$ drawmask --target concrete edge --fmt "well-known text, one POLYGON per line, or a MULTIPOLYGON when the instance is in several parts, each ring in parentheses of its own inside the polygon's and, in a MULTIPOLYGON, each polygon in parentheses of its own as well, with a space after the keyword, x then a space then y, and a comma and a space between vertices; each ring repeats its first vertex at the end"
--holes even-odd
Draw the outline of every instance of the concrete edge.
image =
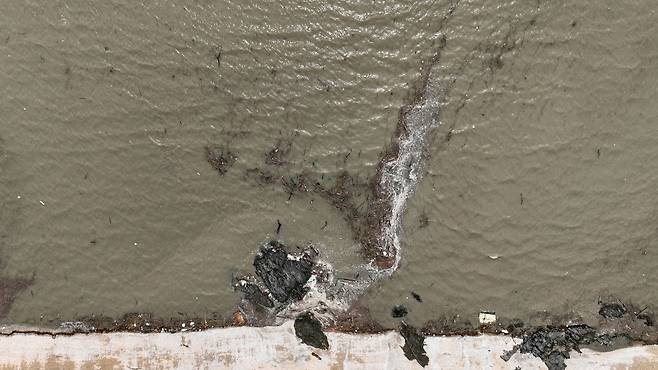
MULTIPOLYGON (((368 335, 360 335, 328 332, 327 335, 331 346, 329 350, 318 350, 305 345, 295 336, 292 321, 277 327, 233 327, 194 332, 144 334, 128 333, 86 334, 63 336, 20 334, 0 337, 0 369, 149 369, 153 368, 202 369, 349 369, 406 369, 421 368, 418 364, 407 359, 400 348, 405 342, 397 332, 368 335)), ((505 336, 484 335, 475 337, 427 337, 425 348, 430 361, 429 369, 514 369, 519 367, 525 370, 546 368, 540 360, 530 355, 515 354, 509 362, 504 362, 499 356, 520 340, 505 336)), ((573 353, 567 363, 569 369, 658 369, 658 346, 636 346, 608 352, 596 352, 584 349, 581 353, 573 353)))

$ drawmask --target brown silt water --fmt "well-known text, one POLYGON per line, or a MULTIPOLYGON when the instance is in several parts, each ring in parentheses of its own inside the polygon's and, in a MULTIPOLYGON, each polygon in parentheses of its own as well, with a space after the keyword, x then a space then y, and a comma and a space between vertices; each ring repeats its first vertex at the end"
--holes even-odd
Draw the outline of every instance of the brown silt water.
POLYGON ((408 323, 418 325, 443 317, 477 326, 480 310, 537 324, 547 315, 577 316, 595 325, 601 297, 614 296, 642 307, 656 304, 656 197, 658 162, 656 98, 658 35, 653 4, 647 0, 626 4, 609 1, 562 2, 407 1, 397 2, 187 2, 31 2, 7 0, 0 17, 0 322, 51 327, 92 315, 118 318, 128 313, 147 312, 159 318, 211 317, 231 320, 242 295, 234 290, 235 278, 253 273, 253 259, 263 243, 276 238, 296 252, 312 245, 340 281, 355 281, 371 259, 382 272, 352 298, 385 327, 397 327, 399 320, 390 316, 394 305, 406 306, 408 323))

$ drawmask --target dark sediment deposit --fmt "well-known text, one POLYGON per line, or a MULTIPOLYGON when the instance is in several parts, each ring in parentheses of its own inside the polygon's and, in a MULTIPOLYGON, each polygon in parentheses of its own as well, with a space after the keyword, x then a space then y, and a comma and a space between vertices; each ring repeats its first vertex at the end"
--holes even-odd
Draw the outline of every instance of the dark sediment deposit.
POLYGON ((372 334, 381 333, 386 330, 383 326, 374 320, 372 318, 369 311, 366 307, 356 304, 346 311, 338 314, 335 323, 330 329, 341 332, 345 332, 359 334, 372 334))
MULTIPOLYGON (((183 315, 179 317, 165 318, 158 317, 148 313, 128 313, 119 318, 113 318, 102 315, 91 315, 80 318, 79 321, 63 323, 58 329, 49 331, 43 329, 43 333, 71 334, 76 333, 100 333, 121 332, 152 333, 190 331, 197 331, 230 326, 235 325, 234 321, 223 317, 217 314, 212 314, 201 317, 187 317, 183 315)), ((15 330, 13 332, 29 332, 31 331, 15 330)))

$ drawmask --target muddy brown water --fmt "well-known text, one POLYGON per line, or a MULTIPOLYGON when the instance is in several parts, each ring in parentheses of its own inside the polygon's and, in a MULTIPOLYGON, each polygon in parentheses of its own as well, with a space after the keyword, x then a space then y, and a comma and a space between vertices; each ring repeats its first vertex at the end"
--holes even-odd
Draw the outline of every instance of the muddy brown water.
POLYGON ((658 31, 651 1, 621 5, 616 2, 496 2, 460 1, 448 21, 442 21, 452 3, 439 1, 379 2, 189 2, 184 6, 175 2, 29 2, 11 0, 4 3, 0 24, 0 283, 24 282, 3 322, 52 325, 93 313, 116 317, 128 312, 150 312, 163 317, 230 315, 240 297, 230 286, 232 276, 252 271, 251 263, 260 243, 276 236, 277 220, 282 224, 278 237, 293 246, 316 245, 325 259, 335 265, 339 276, 350 277, 354 266, 360 263, 359 249, 341 215, 323 199, 306 193, 290 196, 282 187, 253 180, 253 168, 287 176, 310 170, 330 185, 344 169, 365 181, 372 173, 397 121, 398 112, 419 73, 420 64, 446 39, 435 82, 450 87, 440 117, 442 125, 428 156, 427 173, 410 201, 404 221, 400 270, 374 287, 362 300, 378 321, 395 326, 389 310, 398 303, 409 306, 411 322, 419 323, 438 316, 457 314, 475 324, 479 310, 495 310, 499 315, 530 320, 537 312, 574 313, 593 319, 599 295, 618 295, 642 305, 656 303, 656 187, 658 168, 656 85, 658 78, 658 31), (205 146, 231 151, 237 158, 222 176, 206 162, 205 146), (269 165, 265 159, 275 146, 286 148, 291 150, 269 165), (413 300, 411 290, 421 295, 423 303, 413 300))

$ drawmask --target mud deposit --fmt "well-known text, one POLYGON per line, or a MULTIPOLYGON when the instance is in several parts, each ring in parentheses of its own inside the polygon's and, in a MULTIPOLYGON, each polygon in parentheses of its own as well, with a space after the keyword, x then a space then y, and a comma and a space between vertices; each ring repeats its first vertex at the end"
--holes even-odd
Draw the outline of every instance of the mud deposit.
POLYGON ((570 354, 584 346, 600 349, 658 341, 654 314, 658 297, 658 232, 658 184, 657 27, 651 0, 623 4, 611 1, 551 2, 418 1, 333 3, 288 1, 268 3, 194 1, 184 6, 168 0, 149 5, 129 1, 43 4, 9 0, 0 15, 0 193, 0 319, 5 334, 17 331, 79 332, 200 330, 229 325, 274 325, 293 320, 298 338, 313 348, 329 347, 324 331, 371 333, 400 328, 407 359, 428 365, 423 345, 426 335, 507 334, 523 340, 503 358, 520 351, 541 358, 550 369, 563 369, 570 354))

